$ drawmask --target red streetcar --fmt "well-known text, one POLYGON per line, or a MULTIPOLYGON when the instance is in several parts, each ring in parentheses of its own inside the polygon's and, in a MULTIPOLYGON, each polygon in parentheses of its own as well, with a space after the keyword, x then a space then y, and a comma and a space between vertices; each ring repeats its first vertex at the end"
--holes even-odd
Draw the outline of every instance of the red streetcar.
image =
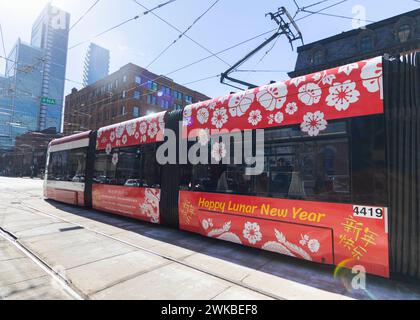
POLYGON ((162 224, 212 237, 319 263, 347 266, 362 265, 369 273, 386 277, 393 273, 420 278, 420 261, 418 257, 420 238, 419 156, 420 126, 420 90, 419 53, 387 61, 379 57, 272 84, 187 106, 183 110, 159 113, 102 128, 95 132, 88 132, 52 141, 49 147, 44 197, 76 205, 85 206, 158 224, 162 224), (232 133, 252 146, 250 155, 242 147, 238 160, 237 141, 232 133), (169 157, 171 152, 176 154, 175 160, 162 164, 158 157, 169 157), (204 163, 191 161, 190 154, 199 154, 204 163), (258 157, 263 160, 257 175, 248 173, 258 166, 258 157), (197 151, 201 145, 208 152, 197 151), (262 140, 264 149, 257 149, 262 140), (175 144, 168 141, 175 136, 175 144))

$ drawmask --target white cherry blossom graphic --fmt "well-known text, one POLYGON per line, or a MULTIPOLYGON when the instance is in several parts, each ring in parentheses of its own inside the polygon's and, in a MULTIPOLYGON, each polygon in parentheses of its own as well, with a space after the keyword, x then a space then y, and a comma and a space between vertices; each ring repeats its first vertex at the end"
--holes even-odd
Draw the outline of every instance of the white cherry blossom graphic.
POLYGON ((215 142, 212 148, 211 154, 212 158, 218 162, 219 162, 224 158, 225 158, 227 154, 226 147, 225 143, 221 142, 222 143, 215 142))
POLYGON ((125 127, 124 125, 119 125, 118 127, 117 125, 116 132, 116 136, 118 139, 121 138, 124 133, 125 127))
POLYGON ((126 144, 128 139, 127 136, 128 135, 124 135, 122 138, 122 144, 125 145, 126 144))
POLYGON ((295 85, 297 88, 300 84, 301 83, 306 81, 306 76, 299 76, 301 77, 297 77, 290 80, 290 83, 295 85))
POLYGON ((315 81, 319 81, 322 77, 322 73, 320 72, 315 73, 312 77, 312 79, 315 81))
POLYGON ((301 125, 301 130, 309 134, 309 136, 317 136, 319 133, 327 128, 327 122, 324 118, 324 113, 320 112, 321 111, 317 111, 314 113, 309 112, 304 116, 303 121, 301 125))
POLYGON ((333 74, 329 74, 331 75, 325 75, 322 79, 322 84, 325 85, 332 85, 334 80, 336 79, 336 76, 333 74))
POLYGON ((229 101, 228 103, 229 111, 232 117, 240 117, 245 114, 251 105, 255 97, 254 93, 248 92, 241 92, 231 96, 229 101))
POLYGON ((119 158, 118 153, 114 153, 112 159, 112 163, 115 167, 117 165, 119 158))
POLYGON ((320 248, 320 244, 318 240, 316 239, 311 239, 310 241, 309 239, 308 246, 309 250, 313 253, 317 253, 318 252, 320 248))
POLYGON ((139 132, 136 132, 135 135, 135 139, 138 140, 140 136, 139 132))
POLYGON ((198 140, 201 146, 205 146, 209 143, 210 139, 210 136, 209 129, 200 129, 198 135, 198 140))
POLYGON ((243 233, 244 238, 248 240, 250 244, 256 245, 255 244, 258 242, 262 240, 262 234, 260 230, 260 226, 256 223, 247 222, 246 224, 245 222, 243 233))
POLYGON ((228 116, 225 108, 219 108, 221 109, 217 109, 213 112, 212 123, 215 127, 219 129, 223 127, 223 126, 227 121, 228 120, 228 116))
POLYGON ((357 102, 359 100, 360 92, 356 88, 356 83, 351 81, 352 80, 348 80, 341 84, 337 82, 333 86, 329 88, 329 94, 326 99, 327 105, 335 107, 337 111, 341 111, 349 109, 350 104, 357 102))
POLYGON ((185 118, 190 118, 192 115, 192 110, 191 106, 187 107, 186 107, 183 112, 183 116, 185 120, 185 118))
POLYGON ((338 69, 338 73, 344 73, 348 76, 350 75, 352 71, 358 69, 359 67, 357 63, 352 63, 344 66, 342 66, 338 69))
POLYGON ((254 126, 258 125, 259 121, 260 123, 262 119, 261 111, 259 110, 252 110, 249 115, 248 122, 254 126))
POLYGON ((284 116, 282 112, 277 112, 279 113, 276 113, 274 117, 274 121, 278 124, 282 123, 284 119, 284 116))
POLYGON ((106 149, 105 150, 107 155, 110 155, 112 151, 112 145, 111 144, 107 144, 106 147, 106 149))
POLYGON ((135 134, 137 126, 137 123, 133 121, 133 122, 127 124, 126 127, 127 134, 130 136, 133 136, 135 134))
POLYGON ((149 126, 148 132, 148 136, 151 138, 153 138, 157 135, 158 131, 157 124, 155 123, 150 123, 149 126))
POLYGON ((115 130, 111 131, 110 136, 110 141, 113 142, 114 142, 115 138, 115 131, 113 131, 115 130))
POLYGON ((382 61, 380 57, 369 60, 366 64, 362 69, 361 73, 361 77, 363 81, 363 85, 368 91, 372 93, 380 91, 381 99, 383 99, 383 88, 382 65, 382 61))
POLYGON ((307 83, 299 88, 299 92, 298 97, 301 102, 308 106, 311 106, 320 102, 322 91, 318 84, 312 83, 307 83))
POLYGON ((260 91, 256 94, 257 101, 268 111, 272 111, 276 109, 281 109, 286 101, 288 90, 286 84, 282 82, 262 87, 260 91))
POLYGON ((204 230, 208 230, 208 229, 213 227, 213 224, 212 219, 208 218, 210 219, 204 219, 202 222, 202 226, 204 230))
POLYGON ((209 112, 206 108, 202 108, 197 111, 197 120, 198 120, 200 124, 204 124, 208 122, 209 116, 209 112))
POLYGON ((286 105, 286 109, 285 110, 287 114, 291 115, 295 114, 298 110, 297 103, 295 102, 291 102, 286 105))
POLYGON ((145 122, 141 122, 139 128, 139 130, 140 134, 144 135, 147 131, 147 123, 145 122))

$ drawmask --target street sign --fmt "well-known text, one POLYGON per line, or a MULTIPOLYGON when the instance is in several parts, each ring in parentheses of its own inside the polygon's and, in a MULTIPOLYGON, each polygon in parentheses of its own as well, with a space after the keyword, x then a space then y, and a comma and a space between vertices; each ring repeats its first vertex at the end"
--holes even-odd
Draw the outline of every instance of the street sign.
POLYGON ((56 104, 56 100, 52 98, 44 97, 41 98, 41 103, 44 104, 54 105, 56 104))

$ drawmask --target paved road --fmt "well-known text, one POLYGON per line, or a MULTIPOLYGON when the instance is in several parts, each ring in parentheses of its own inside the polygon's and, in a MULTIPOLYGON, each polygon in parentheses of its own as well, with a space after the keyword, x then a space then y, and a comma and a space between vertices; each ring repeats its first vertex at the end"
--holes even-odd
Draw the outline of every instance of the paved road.
POLYGON ((420 286, 373 277, 367 278, 367 290, 347 291, 344 279, 333 279, 333 267, 314 264, 275 254, 207 238, 184 232, 95 211, 43 200, 42 195, 42 180, 0 178, 0 226, 6 233, 0 234, 0 298, 13 299, 212 299, 220 300, 239 299, 347 299, 351 298, 366 299, 420 299, 420 286))

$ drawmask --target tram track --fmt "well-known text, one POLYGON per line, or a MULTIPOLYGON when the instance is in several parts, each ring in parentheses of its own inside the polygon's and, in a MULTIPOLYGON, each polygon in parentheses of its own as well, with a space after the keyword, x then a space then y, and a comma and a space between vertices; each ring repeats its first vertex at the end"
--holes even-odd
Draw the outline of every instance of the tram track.
MULTIPOLYGON (((285 300, 285 299, 272 293, 242 282, 205 269, 176 258, 163 254, 152 249, 146 248, 128 241, 121 239, 116 236, 110 235, 104 232, 96 230, 91 227, 84 225, 81 223, 74 222, 50 213, 41 210, 27 203, 28 198, 33 198, 33 195, 25 192, 21 192, 19 194, 29 196, 25 199, 21 199, 19 206, 21 210, 47 217, 53 218, 65 223, 67 223, 75 227, 81 228, 120 243, 164 259, 171 262, 205 274, 229 283, 236 286, 249 290, 275 300, 285 300)), ((19 247, 26 251, 35 259, 56 276, 60 277, 45 261, 30 250, 27 246, 20 242, 18 237, 16 237, 15 242, 19 247)), ((69 286, 74 291, 83 299, 88 299, 88 297, 84 295, 70 282, 66 279, 59 278, 61 281, 65 281, 64 285, 69 286)), ((81 208, 83 210, 87 209, 81 208)))
POLYGON ((0 237, 12 245, 21 252, 29 259, 33 262, 49 276, 54 282, 54 283, 59 285, 63 291, 67 293, 71 297, 76 300, 84 300, 87 298, 72 285, 69 281, 53 268, 45 261, 35 253, 26 246, 21 243, 16 235, 11 232, 0 227, 0 237))

